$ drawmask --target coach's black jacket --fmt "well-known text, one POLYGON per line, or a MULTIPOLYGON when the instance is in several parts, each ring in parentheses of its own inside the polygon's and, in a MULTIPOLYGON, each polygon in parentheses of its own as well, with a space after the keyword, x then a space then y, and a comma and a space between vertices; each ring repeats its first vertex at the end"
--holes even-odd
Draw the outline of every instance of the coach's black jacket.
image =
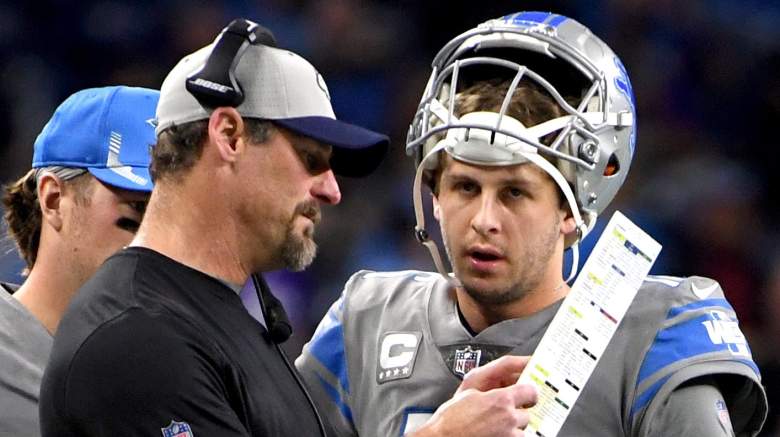
POLYGON ((128 248, 111 257, 79 292, 59 325, 49 365, 45 373, 41 390, 40 412, 43 436, 174 436, 201 437, 322 435, 315 411, 277 346, 271 341, 265 328, 248 313, 236 292, 217 280, 148 249, 128 248))

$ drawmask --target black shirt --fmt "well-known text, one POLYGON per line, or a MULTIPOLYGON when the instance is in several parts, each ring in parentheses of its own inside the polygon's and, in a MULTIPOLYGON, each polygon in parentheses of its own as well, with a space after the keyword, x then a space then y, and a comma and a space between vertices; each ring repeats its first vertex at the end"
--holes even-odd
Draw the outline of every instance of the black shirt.
POLYGON ((271 341, 265 328, 248 313, 237 294, 219 281, 149 249, 128 248, 109 258, 93 278, 82 287, 60 323, 41 388, 40 417, 43 436, 118 436, 125 435, 172 436, 184 430, 197 437, 322 435, 315 410, 279 347, 271 341))

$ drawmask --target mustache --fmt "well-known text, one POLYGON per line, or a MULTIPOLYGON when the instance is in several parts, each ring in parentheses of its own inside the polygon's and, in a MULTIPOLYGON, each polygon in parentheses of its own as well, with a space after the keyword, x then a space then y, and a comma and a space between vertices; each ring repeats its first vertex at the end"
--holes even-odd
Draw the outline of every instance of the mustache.
POLYGON ((321 213, 320 208, 316 200, 310 200, 297 205, 294 212, 294 216, 300 215, 304 216, 308 218, 316 225, 320 222, 321 218, 321 213))

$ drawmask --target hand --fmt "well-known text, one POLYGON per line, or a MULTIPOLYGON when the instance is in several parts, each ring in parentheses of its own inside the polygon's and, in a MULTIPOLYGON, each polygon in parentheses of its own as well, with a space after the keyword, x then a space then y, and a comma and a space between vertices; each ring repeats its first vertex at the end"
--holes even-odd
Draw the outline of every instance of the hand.
POLYGON ((528 356, 523 357, 519 356, 506 355, 489 363, 484 366, 475 368, 466 374, 456 393, 469 389, 475 389, 481 391, 488 391, 493 389, 511 386, 516 383, 525 367, 530 359, 528 356))
POLYGON ((537 399, 536 389, 532 386, 515 384, 522 370, 528 362, 528 357, 515 357, 507 356, 468 373, 453 398, 441 405, 425 425, 413 433, 409 437, 443 436, 449 437, 462 436, 524 436, 523 429, 528 425, 529 415, 526 409, 534 405, 537 399))

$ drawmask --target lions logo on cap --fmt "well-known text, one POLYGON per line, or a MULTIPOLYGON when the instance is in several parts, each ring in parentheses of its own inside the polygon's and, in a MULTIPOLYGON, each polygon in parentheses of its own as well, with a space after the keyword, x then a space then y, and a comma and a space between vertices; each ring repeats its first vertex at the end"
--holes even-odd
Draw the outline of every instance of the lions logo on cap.
POLYGON ((316 72, 316 81, 318 85, 322 90, 325 94, 328 100, 330 101, 331 99, 327 86, 322 75, 318 72, 316 72))

